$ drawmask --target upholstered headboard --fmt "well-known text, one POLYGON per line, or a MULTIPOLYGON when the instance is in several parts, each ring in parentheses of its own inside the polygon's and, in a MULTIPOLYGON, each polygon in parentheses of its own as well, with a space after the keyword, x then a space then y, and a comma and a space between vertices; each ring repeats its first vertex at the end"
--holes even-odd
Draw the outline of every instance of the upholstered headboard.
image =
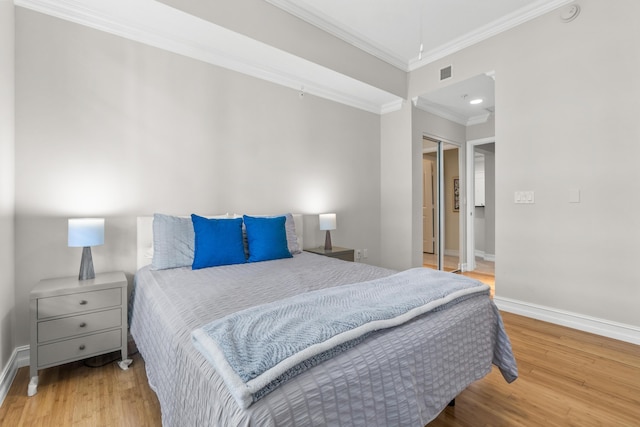
MULTIPOLYGON (((153 216, 142 216, 137 218, 137 270, 151 263, 153 255, 153 216)), ((303 249, 303 229, 304 227, 302 214, 292 214, 294 221, 299 247, 303 249)))

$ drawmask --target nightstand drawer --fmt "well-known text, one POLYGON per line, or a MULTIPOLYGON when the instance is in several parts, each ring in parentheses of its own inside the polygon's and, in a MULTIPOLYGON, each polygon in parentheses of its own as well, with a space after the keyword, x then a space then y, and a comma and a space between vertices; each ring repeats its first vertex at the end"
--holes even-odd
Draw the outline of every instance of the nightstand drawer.
POLYGON ((121 326, 122 322, 122 310, 118 308, 110 310, 57 319, 38 323, 38 343, 90 333, 102 330, 121 326))
POLYGON ((350 251, 346 251, 330 255, 332 258, 339 259, 346 261, 354 262, 354 252, 355 251, 351 250, 350 251))
POLYGON ((121 288, 110 289, 95 291, 75 293, 74 294, 43 298, 38 299, 37 314, 37 318, 40 319, 76 313, 122 305, 122 293, 121 288))
POLYGON ((77 360, 104 353, 110 350, 119 350, 122 344, 122 329, 110 331, 73 339, 38 346, 38 367, 43 367, 49 365, 62 363, 66 361, 77 360))

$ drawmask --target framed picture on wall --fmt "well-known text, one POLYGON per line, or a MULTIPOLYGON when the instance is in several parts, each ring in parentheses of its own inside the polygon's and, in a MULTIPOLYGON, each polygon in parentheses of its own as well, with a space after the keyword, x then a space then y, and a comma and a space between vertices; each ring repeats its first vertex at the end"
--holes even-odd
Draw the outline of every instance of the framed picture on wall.
POLYGON ((453 180, 453 211, 455 212, 459 212, 460 204, 460 194, 459 177, 454 177, 453 180))

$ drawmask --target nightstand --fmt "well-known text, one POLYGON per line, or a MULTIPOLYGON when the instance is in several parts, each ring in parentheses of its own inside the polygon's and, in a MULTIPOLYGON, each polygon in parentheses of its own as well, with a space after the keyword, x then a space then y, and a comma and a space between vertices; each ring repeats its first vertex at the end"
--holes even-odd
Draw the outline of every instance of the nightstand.
POLYGON ((325 250, 324 247, 313 248, 305 249, 305 251, 317 254, 352 262, 354 261, 354 250, 352 249, 345 248, 333 246, 331 250, 325 250))
POLYGON ((123 272, 96 274, 94 279, 80 280, 76 277, 72 277, 42 280, 32 290, 30 294, 30 381, 27 395, 32 396, 37 393, 38 379, 38 370, 115 351, 121 351, 122 359, 118 366, 126 370, 131 362, 127 357, 127 280, 123 272))

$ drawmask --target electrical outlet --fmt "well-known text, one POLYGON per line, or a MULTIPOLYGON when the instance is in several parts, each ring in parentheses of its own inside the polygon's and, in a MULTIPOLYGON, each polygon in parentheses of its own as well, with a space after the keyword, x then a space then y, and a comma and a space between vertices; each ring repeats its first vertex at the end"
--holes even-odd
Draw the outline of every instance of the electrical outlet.
POLYGON ((366 249, 363 249, 363 258, 366 259, 368 258, 368 249, 364 248, 366 249))
POLYGON ((356 262, 361 260, 362 256, 362 251, 360 249, 356 249, 355 252, 355 258, 356 262))

